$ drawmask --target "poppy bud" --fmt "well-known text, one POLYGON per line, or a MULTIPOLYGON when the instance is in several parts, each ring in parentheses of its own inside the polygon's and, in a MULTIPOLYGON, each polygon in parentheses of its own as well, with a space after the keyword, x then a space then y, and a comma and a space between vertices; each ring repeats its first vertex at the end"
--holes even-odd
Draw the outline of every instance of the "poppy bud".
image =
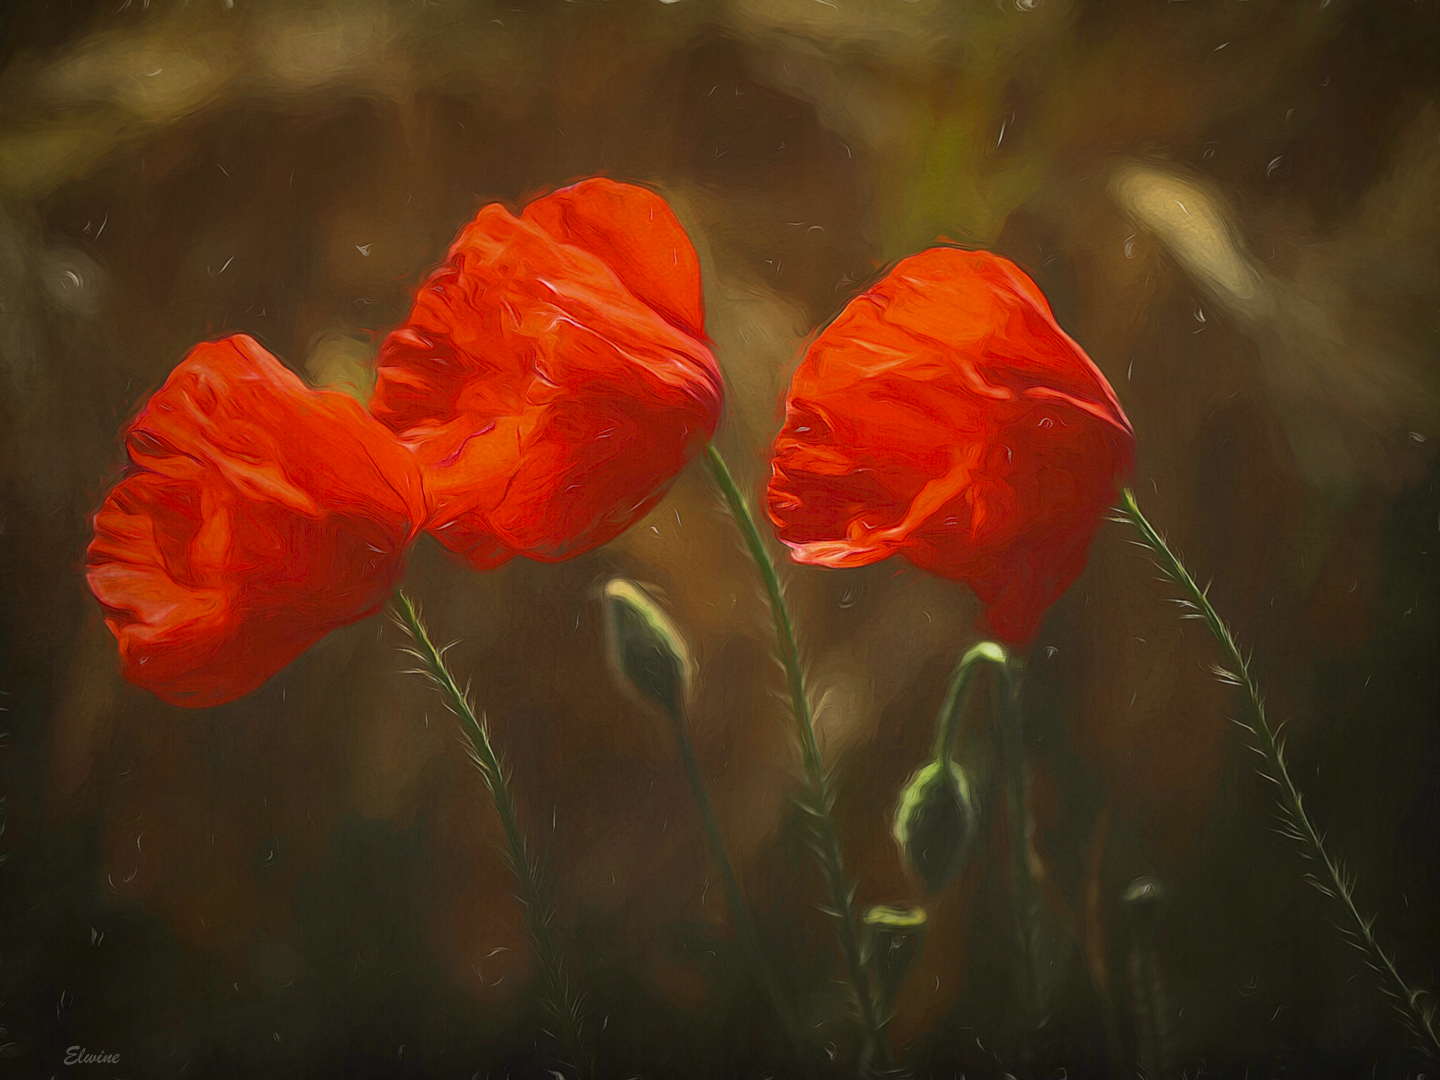
POLYGON ((1128 969, 1135 1064, 1144 1076, 1160 1076, 1169 1074, 1171 1027, 1168 1019, 1171 1014, 1165 977, 1153 940, 1157 924, 1168 897, 1166 886, 1155 878, 1145 876, 1134 879, 1120 894, 1130 931, 1128 969))
POLYGON ((1137 937, 1146 938, 1152 935, 1167 897, 1167 891, 1161 882, 1149 876, 1142 876, 1131 882, 1121 893, 1121 901, 1130 925, 1137 937))
POLYGON ((918 907, 901 907, 877 905, 868 909, 863 916, 867 961, 887 1003, 892 1000, 901 981, 919 952, 928 919, 925 909, 918 907))
POLYGON ((618 578, 607 583, 602 591, 610 659, 618 681, 642 699, 660 705, 671 718, 679 719, 693 679, 694 662, 677 626, 641 586, 630 580, 618 578))
POLYGON ((964 865, 975 829, 975 816, 968 779, 957 763, 944 759, 930 761, 912 776, 902 791, 892 832, 905 858, 931 894, 937 893, 949 883, 964 865))

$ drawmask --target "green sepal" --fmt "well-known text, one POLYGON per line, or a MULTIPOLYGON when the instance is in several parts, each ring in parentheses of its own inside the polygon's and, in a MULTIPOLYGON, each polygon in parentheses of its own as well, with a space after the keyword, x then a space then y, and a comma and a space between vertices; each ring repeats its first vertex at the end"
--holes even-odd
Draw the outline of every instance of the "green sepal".
POLYGON ((618 682, 641 699, 659 705, 669 716, 679 719, 689 696, 694 677, 694 662, 682 635, 673 621, 641 586, 627 579, 617 578, 608 582, 603 589, 606 633, 611 665, 618 682))
POLYGON ((937 759, 929 762, 912 776, 903 789, 896 812, 893 834, 908 865, 920 879, 930 894, 939 893, 960 871, 966 862, 976 829, 976 817, 969 782, 964 770, 954 761, 937 759))

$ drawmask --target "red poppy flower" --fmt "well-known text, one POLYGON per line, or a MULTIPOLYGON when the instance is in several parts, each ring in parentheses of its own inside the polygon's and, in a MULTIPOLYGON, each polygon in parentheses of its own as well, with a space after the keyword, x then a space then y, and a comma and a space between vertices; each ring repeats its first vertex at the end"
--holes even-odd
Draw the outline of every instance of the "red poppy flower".
POLYGON ((854 300, 811 345, 789 388, 785 426, 777 439, 768 496, 769 514, 796 561, 836 567, 862 566, 900 553, 922 568, 969 584, 987 608, 989 627, 1002 640, 1022 645, 1032 638, 1045 611, 1081 572, 1092 537, 1133 463, 1134 434, 1109 384, 1077 344, 1059 328, 1042 293, 1016 265, 988 253, 937 247, 905 260, 871 290, 854 300))
POLYGON ((311 390, 252 339, 243 335, 196 346, 127 428, 126 440, 131 466, 96 513, 87 578, 117 639, 125 677, 174 705, 209 706, 232 700, 257 687, 330 630, 378 611, 401 573, 404 550, 426 519, 420 472, 410 453, 344 394, 311 390))
POLYGON ((447 260, 421 287, 406 325, 388 335, 381 350, 372 411, 420 457, 436 512, 431 529, 442 542, 483 570, 520 553, 546 562, 578 554, 614 538, 656 503, 677 473, 714 433, 723 391, 719 371, 705 341, 698 259, 683 230, 663 199, 646 189, 592 178, 538 200, 517 217, 498 204, 486 205, 458 236, 447 260))

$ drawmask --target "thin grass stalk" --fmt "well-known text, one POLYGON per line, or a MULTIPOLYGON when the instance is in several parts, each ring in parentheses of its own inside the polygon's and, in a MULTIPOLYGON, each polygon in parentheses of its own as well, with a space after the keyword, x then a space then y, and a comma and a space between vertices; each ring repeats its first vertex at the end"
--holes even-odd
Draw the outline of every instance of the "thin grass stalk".
POLYGON ((1181 603, 1193 610, 1189 616, 1204 621, 1220 647, 1226 665, 1213 667, 1218 678, 1242 691, 1250 723, 1236 722, 1251 738, 1265 765, 1257 771, 1276 786, 1283 835, 1294 841, 1316 869, 1305 877, 1340 908, 1345 925, 1335 924, 1357 949, 1363 953, 1382 990, 1390 999, 1404 1025, 1416 1039, 1420 1052, 1433 1061, 1440 1061, 1440 1040, 1435 1023, 1434 1007, 1422 1003, 1423 992, 1411 988, 1400 974, 1391 955, 1384 951, 1373 934, 1374 919, 1361 916, 1353 898, 1354 880, 1326 850, 1323 836, 1317 831, 1303 805, 1303 796, 1290 777, 1279 732, 1269 725, 1261 693, 1232 634, 1208 600, 1208 586, 1202 589, 1139 508, 1132 491, 1125 489, 1119 508, 1124 520, 1136 529, 1163 573, 1187 595, 1181 603))
POLYGON ((864 962, 854 898, 854 888, 846 877, 832 816, 833 796, 818 746, 797 643, 775 563, 764 542, 747 499, 741 491, 718 449, 712 443, 706 450, 706 462, 725 499, 744 540, 750 556, 764 582, 772 613, 777 650, 784 670, 801 747, 806 792, 802 804, 812 835, 812 849, 832 904, 826 911, 832 916, 846 968, 848 983, 864 1043, 857 1068, 861 1076, 872 1072, 875 1064, 888 1068, 891 1056, 881 1030, 880 1009, 864 962))
POLYGON ((443 651, 433 644, 416 605, 403 591, 396 591, 394 602, 399 622, 415 646, 407 651, 424 665, 416 671, 432 680, 468 738, 474 761, 490 794, 504 830, 510 863, 520 886, 520 897, 531 945, 542 973, 542 1001, 556 1028, 553 1034, 562 1046, 569 1066, 584 1080, 594 1076, 594 1060, 583 1035, 581 1005, 571 992, 561 954, 550 928, 551 911, 545 901, 537 863, 531 856, 509 787, 507 772, 490 738, 483 716, 478 720, 466 692, 461 689, 444 662, 443 651))

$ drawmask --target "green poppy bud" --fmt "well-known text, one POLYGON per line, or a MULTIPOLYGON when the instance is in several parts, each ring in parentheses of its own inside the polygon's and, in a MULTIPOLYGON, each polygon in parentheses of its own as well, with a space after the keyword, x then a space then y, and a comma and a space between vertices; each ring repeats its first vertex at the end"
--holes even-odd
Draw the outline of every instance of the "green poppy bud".
POLYGON ((1167 889, 1158 879, 1143 875, 1131 882, 1121 893, 1121 901, 1132 929, 1141 937, 1149 937, 1154 930, 1167 897, 1167 889))
POLYGON ((886 1003, 892 1000, 901 981, 919 952, 928 919, 925 909, 917 907, 882 906, 870 907, 861 918, 864 928, 866 958, 886 1003))
POLYGON ((673 621, 644 589, 633 581, 617 578, 604 585, 603 599, 610 660, 618 682, 644 701, 657 704, 670 716, 679 719, 694 676, 694 662, 681 634, 673 621))
POLYGON ((930 893, 938 893, 955 877, 965 864, 975 829, 975 816, 968 779, 958 764, 944 759, 931 761, 912 776, 902 791, 896 814, 893 833, 904 857, 930 893))

